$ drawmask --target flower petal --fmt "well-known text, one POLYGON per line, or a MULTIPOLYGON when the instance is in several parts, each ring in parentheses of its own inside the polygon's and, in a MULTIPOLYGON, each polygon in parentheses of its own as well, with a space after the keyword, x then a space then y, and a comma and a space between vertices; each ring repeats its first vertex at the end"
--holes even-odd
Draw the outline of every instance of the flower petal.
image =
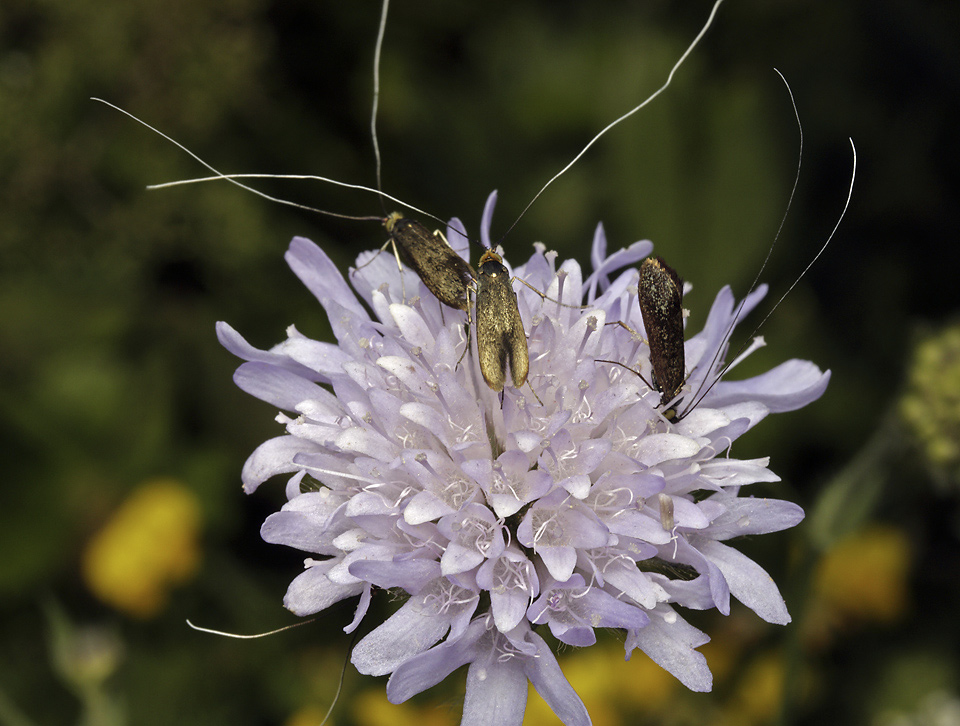
POLYGON ((261 483, 278 474, 295 472, 298 468, 293 461, 296 454, 309 447, 302 439, 292 436, 281 436, 269 440, 259 446, 245 462, 241 476, 243 483, 243 490, 249 494, 256 490, 261 483))
POLYGON ((454 642, 447 641, 407 660, 394 671, 387 683, 387 694, 389 702, 397 704, 402 703, 417 694, 439 683, 458 668, 472 661, 476 656, 476 641, 485 633, 482 618, 472 622, 462 637, 454 642))
POLYGON ((720 381, 707 397, 708 405, 716 407, 748 398, 763 404, 774 414, 798 409, 818 399, 825 391, 830 379, 831 371, 822 372, 816 365, 808 361, 792 359, 763 374, 741 381, 720 381))
POLYGON ((804 517, 804 510, 794 503, 781 500, 731 496, 722 500, 726 511, 712 521, 710 533, 712 537, 720 541, 730 539, 737 536, 763 534, 787 529, 797 525, 804 517))
POLYGON ((543 639, 531 631, 526 638, 537 646, 537 657, 523 659, 524 672, 537 691, 565 726, 590 726, 591 720, 584 704, 563 674, 556 659, 543 639))
POLYGON ((368 315, 334 264, 322 249, 310 240, 302 237, 294 237, 285 256, 285 260, 297 276, 326 309, 329 302, 336 301, 337 305, 347 310, 362 320, 369 320, 368 315))
POLYGON ((305 616, 314 614, 343 599, 357 595, 363 590, 363 583, 358 583, 346 585, 336 584, 328 578, 327 574, 337 563, 336 559, 325 561, 312 561, 308 568, 291 582, 284 599, 284 606, 296 615, 305 616))
POLYGON ((712 688, 712 676, 704 656, 693 649, 710 641, 705 634, 690 625, 671 609, 662 605, 651 619, 648 625, 641 629, 630 631, 626 641, 627 659, 634 648, 639 648, 655 662, 673 675, 692 691, 699 692, 709 692, 712 688))
POLYGON ((777 624, 785 624, 791 621, 786 605, 775 583, 765 570, 752 560, 733 548, 715 541, 705 541, 699 547, 700 551, 719 568, 728 584, 732 595, 750 608, 766 621, 777 624))
POLYGON ((393 615, 357 643, 352 652, 351 661, 358 671, 366 675, 384 675, 392 672, 409 659, 425 651, 439 641, 447 632, 450 624, 444 619, 436 617, 436 612, 424 607, 418 598, 412 597, 393 615))
POLYGON ((467 673, 466 688, 461 726, 486 726, 491 723, 506 726, 521 726, 526 706, 528 686, 522 660, 518 658, 511 658, 500 662, 472 662, 467 673))
POLYGON ((234 374, 234 381, 240 389, 259 399, 272 404, 283 410, 292 411, 296 410, 297 405, 306 400, 328 396, 330 395, 317 385, 286 369, 260 362, 248 362, 241 365, 234 374))

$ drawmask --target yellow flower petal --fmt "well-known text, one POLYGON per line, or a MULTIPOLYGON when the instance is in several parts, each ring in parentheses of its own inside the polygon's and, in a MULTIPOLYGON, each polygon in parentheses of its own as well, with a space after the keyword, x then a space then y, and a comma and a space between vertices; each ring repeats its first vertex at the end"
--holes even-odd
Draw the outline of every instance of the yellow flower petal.
POLYGON ((189 579, 196 570, 199 562, 198 535, 200 524, 200 508, 194 494, 180 482, 172 479, 158 479, 146 482, 138 487, 87 545, 82 558, 82 573, 88 588, 99 599, 132 616, 146 618, 153 616, 164 607, 170 588, 189 579))

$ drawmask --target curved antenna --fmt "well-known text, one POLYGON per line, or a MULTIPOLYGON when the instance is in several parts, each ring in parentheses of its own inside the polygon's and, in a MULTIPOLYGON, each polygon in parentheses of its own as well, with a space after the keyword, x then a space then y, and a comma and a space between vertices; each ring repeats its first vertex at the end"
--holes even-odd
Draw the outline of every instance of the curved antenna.
MULTIPOLYGON (((379 104, 380 86, 380 62, 388 12, 389 0, 383 0, 381 16, 375 48, 373 66, 373 96, 370 126, 376 166, 376 177, 377 191, 382 190, 381 166, 381 156, 377 132, 377 116, 379 104)), ((381 206, 386 216, 386 211, 383 204, 383 195, 381 191, 381 206)))
POLYGON ((721 4, 724 0, 716 0, 705 24, 689 46, 672 68, 664 84, 640 104, 611 122, 592 138, 570 162, 551 178, 543 186, 530 201, 500 239, 503 240, 549 186, 573 166, 587 151, 595 143, 610 130, 645 107, 670 86, 675 74, 695 48, 711 26, 721 4))
MULTIPOLYGON (((394 202, 398 205, 443 223, 443 220, 427 212, 379 190, 363 185, 349 183, 317 175, 313 175, 250 173, 240 173, 236 174, 220 174, 216 176, 187 179, 148 185, 146 189, 153 190, 189 184, 200 183, 222 180, 230 181, 235 179, 256 178, 294 180, 309 180, 318 181, 346 188, 359 190, 379 195, 394 202)), ((240 186, 268 199, 307 210, 327 214, 332 213, 280 199, 276 199, 241 184, 240 186)), ((349 219, 371 221, 383 221, 383 216, 351 216, 337 214, 333 216, 349 219)))
POLYGON ((807 265, 796 279, 779 299, 773 309, 765 316, 760 325, 764 323, 776 309, 791 292, 823 253, 835 235, 845 215, 849 208, 851 202, 855 179, 857 166, 857 154, 855 145, 852 137, 848 137, 852 153, 852 168, 847 197, 843 208, 835 224, 826 240, 816 254, 807 265))
POLYGON ((234 639, 256 639, 273 635, 312 623, 317 619, 312 617, 310 620, 303 621, 285 626, 266 632, 254 634, 239 634, 202 627, 195 624, 188 619, 185 621, 192 630, 234 639))
POLYGON ((185 152, 203 166, 213 172, 215 176, 172 181, 158 184, 148 185, 147 189, 152 190, 197 183, 224 180, 271 202, 335 218, 359 221, 374 221, 383 222, 384 216, 339 214, 273 196, 236 180, 249 178, 303 180, 312 180, 352 189, 366 191, 387 198, 401 206, 443 223, 442 219, 379 190, 361 185, 348 183, 317 175, 285 175, 258 173, 224 174, 181 143, 128 111, 106 100, 91 96, 91 100, 101 103, 125 115, 185 152))
MULTIPOLYGON (((288 625, 274 630, 261 633, 248 635, 232 633, 203 627, 195 624, 188 619, 186 620, 187 626, 196 631, 236 639, 255 639, 276 634, 312 623, 317 619, 312 618, 308 620, 288 625)), ((349 661, 349 656, 344 661, 340 674, 336 691, 332 702, 320 726, 326 724, 339 700, 341 694, 344 681, 346 668, 349 661)), ((352 648, 358 635, 354 633, 348 647, 352 648)))
MULTIPOLYGON (((762 326, 807 273, 823 253, 834 237, 850 205, 855 181, 857 164, 857 154, 855 145, 851 136, 848 140, 851 146, 853 158, 851 175, 845 204, 838 218, 826 240, 818 251, 796 279, 778 300, 774 306, 766 315, 751 335, 751 338, 762 326)), ((719 380, 719 376, 711 385, 688 407, 684 410, 683 415, 689 412, 693 406, 699 404, 719 380)))
MULTIPOLYGON (((318 726, 325 726, 329 720, 339 700, 343 687, 347 666, 349 662, 349 651, 343 661, 335 694, 322 722, 318 726)), ((351 651, 357 639, 357 632, 355 631, 348 647, 351 651)))
MULTIPOLYGON (((795 176, 785 209, 772 242, 761 265, 747 290, 754 291, 768 263, 784 229, 799 183, 802 164, 804 140, 802 122, 793 92, 786 78, 778 69, 774 69, 786 88, 797 126, 799 137, 798 159, 795 176)), ((727 364, 711 384, 704 389, 707 378, 705 377, 699 390, 694 394, 692 403, 684 411, 681 417, 698 405, 742 353, 763 324, 780 303, 778 302, 736 352, 731 363, 727 364)), ((723 355, 724 349, 731 337, 747 300, 745 295, 736 308, 732 322, 724 335, 711 360, 708 370, 711 371, 723 355)), ((793 283, 799 282, 799 278, 793 283)))
MULTIPOLYGON (((337 218, 359 220, 379 219, 380 218, 361 217, 336 213, 318 209, 279 198, 270 195, 237 181, 235 177, 241 177, 245 175, 228 175, 224 174, 179 142, 126 110, 116 105, 98 97, 91 97, 91 100, 101 103, 120 112, 160 136, 186 153, 206 168, 213 172, 217 176, 195 181, 207 181, 215 179, 222 179, 256 195, 273 202, 337 218)), ((180 183, 191 183, 195 180, 188 180, 183 182, 173 182, 163 185, 155 185, 148 188, 161 188, 165 186, 175 186, 180 183)), ((262 177, 272 177, 272 175, 258 175, 262 177)), ((334 180, 323 180, 330 182, 334 180)))
MULTIPOLYGON (((375 159, 377 192, 381 199, 381 209, 387 217, 386 209, 383 203, 384 197, 402 206, 432 219, 444 225, 449 221, 405 203, 387 194, 382 191, 382 161, 377 128, 377 118, 379 105, 380 87, 380 67, 389 7, 389 0, 383 0, 379 27, 375 46, 373 64, 373 98, 370 123, 370 130, 375 159)), ((464 235, 468 242, 472 241, 468 236, 464 235)))

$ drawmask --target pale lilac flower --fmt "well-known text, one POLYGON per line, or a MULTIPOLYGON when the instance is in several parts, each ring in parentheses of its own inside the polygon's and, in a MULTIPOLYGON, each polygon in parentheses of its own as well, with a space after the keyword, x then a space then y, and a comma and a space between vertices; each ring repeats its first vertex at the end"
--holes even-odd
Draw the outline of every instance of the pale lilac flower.
MULTIPOLYGON (((778 480, 764 459, 740 460, 728 456, 732 443, 770 413, 800 408, 821 396, 830 376, 806 361, 792 360, 750 380, 718 383, 731 326, 762 299, 765 288, 752 292, 739 308, 727 287, 719 293, 703 330, 686 341, 687 380, 680 420, 670 423, 659 412, 660 394, 614 360, 650 375, 637 298, 635 269, 610 277, 649 254, 653 246, 644 240, 608 256, 602 227, 598 227, 591 256, 594 272, 585 281, 575 260, 556 265, 556 254, 536 245, 533 257, 512 271, 548 297, 515 283, 529 346, 529 386, 505 388, 502 399, 485 385, 467 345, 463 314, 440 305, 409 271, 402 280, 392 255, 365 253, 349 276, 356 294, 322 250, 306 239, 295 237, 285 258, 326 310, 337 344, 314 341, 290 327, 287 340, 266 352, 254 348, 224 322, 217 327, 220 341, 245 361, 234 376, 239 387, 279 408, 285 434, 261 444, 244 466, 243 483, 248 494, 273 475, 288 474, 287 503, 262 525, 263 539, 310 553, 304 572, 291 583, 284 604, 297 615, 311 615, 346 597, 361 596, 348 633, 360 625, 375 589, 402 591, 408 597, 395 613, 360 640, 351 658, 362 674, 392 674, 386 692, 398 703, 438 683, 461 665, 469 665, 463 723, 521 724, 529 679, 565 724, 589 724, 589 716, 533 625, 546 624, 560 641, 589 646, 598 627, 624 629, 627 658, 638 647, 692 690, 710 690, 712 675, 697 648, 709 639, 680 616, 676 606, 729 612, 731 594, 770 623, 790 622, 784 601, 768 573, 725 541, 790 528, 804 517, 800 506, 784 501, 741 496, 742 486, 778 480), (686 410, 699 391, 705 394, 697 407, 686 410)), ((455 250, 467 247, 462 225, 453 219, 446 233, 455 250)), ((488 241, 493 196, 484 215, 480 238, 488 241)))

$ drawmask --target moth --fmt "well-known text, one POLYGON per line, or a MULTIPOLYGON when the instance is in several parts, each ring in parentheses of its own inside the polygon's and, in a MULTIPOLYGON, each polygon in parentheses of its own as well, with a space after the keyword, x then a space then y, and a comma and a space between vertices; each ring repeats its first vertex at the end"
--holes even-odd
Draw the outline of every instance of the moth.
POLYGON ((477 276, 472 266, 455 252, 440 232, 431 232, 421 223, 413 219, 403 217, 400 213, 395 212, 385 217, 384 226, 394 244, 399 259, 417 274, 431 293, 443 304, 455 309, 469 312, 468 289, 477 276))
MULTIPOLYGON (((648 340, 650 361, 653 373, 652 386, 661 393, 660 406, 665 406, 677 399, 685 381, 685 361, 682 299, 683 295, 683 281, 675 270, 667 265, 659 256, 645 259, 640 268, 640 278, 638 284, 638 297, 641 314, 648 340)), ((668 421, 675 422, 678 416, 677 404, 661 411, 668 421)))
POLYGON ((486 250, 480 258, 476 298, 476 316, 478 355, 481 372, 489 387, 498 392, 503 390, 506 379, 506 368, 508 361, 514 386, 519 388, 526 382, 529 366, 528 347, 515 293, 512 287, 510 275, 500 256, 491 250, 486 250))

